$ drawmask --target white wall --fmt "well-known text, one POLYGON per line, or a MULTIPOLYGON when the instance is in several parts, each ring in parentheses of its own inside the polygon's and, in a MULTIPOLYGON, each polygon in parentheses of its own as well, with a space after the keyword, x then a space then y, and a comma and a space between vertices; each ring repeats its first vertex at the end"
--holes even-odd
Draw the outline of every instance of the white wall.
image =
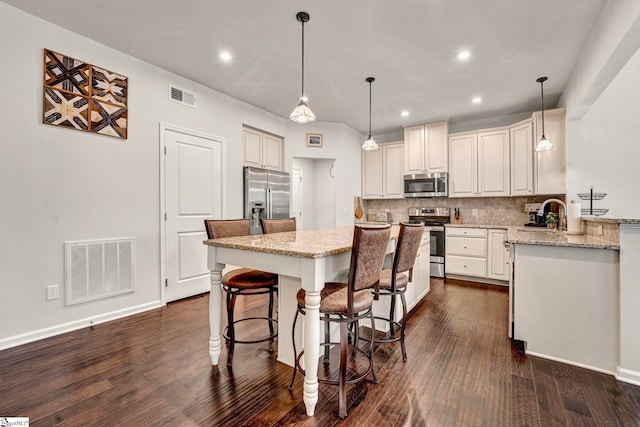
POLYGON ((638 139, 640 132, 640 107, 638 101, 640 94, 640 6, 640 0, 622 0, 615 2, 608 2, 579 60, 580 68, 576 68, 561 100, 567 110, 567 199, 577 199, 576 193, 589 191, 590 185, 594 186, 595 191, 608 193, 605 200, 594 202, 594 207, 610 209, 607 216, 622 218, 640 218, 640 199, 634 177, 640 154, 638 139))
MULTIPOLYGON (((6 59, 0 86, 3 101, 0 105, 0 127, 2 134, 0 165, 0 302, 0 349, 50 334, 87 325, 90 319, 98 321, 160 305, 159 216, 159 123, 164 122, 223 137, 226 141, 226 197, 223 208, 224 217, 242 216, 242 125, 246 124, 279 135, 286 136, 286 120, 202 86, 41 20, 0 2, 0 54, 6 59), (51 49, 125 75, 129 78, 129 138, 125 141, 42 124, 43 48, 51 49), (136 293, 65 308, 62 299, 45 302, 45 286, 64 283, 64 258, 63 245, 64 241, 134 236, 137 242, 136 293), (192 109, 167 100, 168 87, 170 83, 197 94, 197 109, 192 109)), ((298 139, 289 138, 286 145, 292 146, 298 139)), ((334 143, 331 136, 327 141, 330 146, 334 143)))
MULTIPOLYGON (((285 149, 285 170, 291 170, 292 158, 325 159, 335 159, 335 227, 354 225, 354 197, 361 194, 361 145, 366 137, 345 125, 337 123, 320 123, 316 122, 305 125, 301 125, 291 122, 287 122, 285 149), (306 133, 323 133, 323 147, 306 147, 306 133)), ((318 206, 317 209, 326 211, 327 206, 318 206)), ((308 181, 305 170, 305 181, 308 181)), ((305 187, 305 200, 307 191, 305 187)))

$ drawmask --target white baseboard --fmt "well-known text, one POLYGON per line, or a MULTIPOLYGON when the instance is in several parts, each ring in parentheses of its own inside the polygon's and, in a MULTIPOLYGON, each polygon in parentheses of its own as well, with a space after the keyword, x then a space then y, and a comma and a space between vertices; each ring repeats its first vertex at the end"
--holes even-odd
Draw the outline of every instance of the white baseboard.
POLYGON ((640 372, 618 367, 616 371, 615 377, 617 380, 635 385, 640 386, 640 372))
POLYGON ((615 372, 601 368, 583 364, 576 362, 563 359, 543 354, 532 352, 525 350, 525 354, 546 359, 574 366, 594 371, 610 375, 615 376, 615 372))
POLYGON ((117 319, 139 313, 158 308, 163 306, 162 302, 160 300, 152 302, 90 317, 29 332, 0 339, 0 350, 6 349, 69 332, 83 328, 117 319))

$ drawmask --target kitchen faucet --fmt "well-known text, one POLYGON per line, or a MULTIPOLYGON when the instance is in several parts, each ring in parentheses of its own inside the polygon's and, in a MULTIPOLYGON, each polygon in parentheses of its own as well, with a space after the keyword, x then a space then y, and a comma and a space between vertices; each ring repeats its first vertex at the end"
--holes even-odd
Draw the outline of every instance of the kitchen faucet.
POLYGON ((550 199, 545 200, 541 205, 537 213, 538 216, 543 216, 544 214, 544 208, 547 204, 551 202, 555 202, 559 204, 563 207, 564 211, 563 210, 564 215, 559 218, 563 218, 559 221, 559 226, 560 230, 564 230, 565 229, 564 224, 564 219, 566 218, 567 212, 567 208, 566 204, 562 201, 558 199, 554 198, 550 198, 550 199))

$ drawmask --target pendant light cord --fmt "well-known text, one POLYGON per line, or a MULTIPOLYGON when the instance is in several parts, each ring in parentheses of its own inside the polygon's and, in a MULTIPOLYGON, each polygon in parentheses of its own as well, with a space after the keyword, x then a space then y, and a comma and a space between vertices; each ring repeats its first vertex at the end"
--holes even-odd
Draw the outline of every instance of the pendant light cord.
POLYGON ((545 136, 544 119, 544 99, 543 86, 544 80, 540 82, 541 86, 541 109, 542 129, 542 133, 543 137, 545 136))
POLYGON ((370 88, 369 105, 369 140, 371 137, 371 125, 372 105, 372 81, 369 81, 370 88))
POLYGON ((302 21, 302 70, 301 75, 302 73, 302 77, 301 81, 302 81, 301 99, 303 99, 305 95, 304 94, 304 44, 305 46, 304 39, 304 21, 302 21))

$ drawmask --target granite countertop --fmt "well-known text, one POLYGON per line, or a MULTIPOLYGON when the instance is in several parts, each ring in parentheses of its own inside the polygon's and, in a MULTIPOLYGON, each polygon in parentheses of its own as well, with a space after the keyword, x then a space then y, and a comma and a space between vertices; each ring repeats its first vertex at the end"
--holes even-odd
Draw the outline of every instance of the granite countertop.
MULTIPOLYGON (((318 258, 347 252, 351 250, 353 239, 354 227, 332 228, 279 233, 244 236, 205 240, 204 245, 243 250, 309 258, 318 258)), ((399 232, 399 226, 392 225, 390 239, 397 239, 399 232)))
MULTIPOLYGON (((599 249, 605 249, 620 250, 619 244, 591 236, 583 235, 570 235, 560 231, 552 231, 542 227, 533 227, 498 225, 474 224, 447 224, 446 227, 468 228, 495 229, 507 230, 507 242, 517 244, 524 244, 550 246, 575 247, 599 249)), ((622 220, 616 220, 617 223, 622 220)))
POLYGON ((529 230, 529 228, 514 226, 508 227, 507 242, 515 244, 524 244, 550 246, 573 247, 586 248, 620 250, 619 244, 591 236, 583 235, 570 235, 560 231, 552 231, 544 229, 537 229, 529 230))
POLYGON ((595 222, 605 223, 624 224, 640 224, 640 219, 625 218, 618 218, 596 217, 592 217, 588 216, 588 217, 583 216, 580 218, 584 221, 595 222))
POLYGON ((445 227, 450 228, 468 228, 491 229, 499 229, 506 230, 511 226, 503 225, 497 225, 475 224, 455 224, 451 223, 449 224, 445 224, 445 227))

